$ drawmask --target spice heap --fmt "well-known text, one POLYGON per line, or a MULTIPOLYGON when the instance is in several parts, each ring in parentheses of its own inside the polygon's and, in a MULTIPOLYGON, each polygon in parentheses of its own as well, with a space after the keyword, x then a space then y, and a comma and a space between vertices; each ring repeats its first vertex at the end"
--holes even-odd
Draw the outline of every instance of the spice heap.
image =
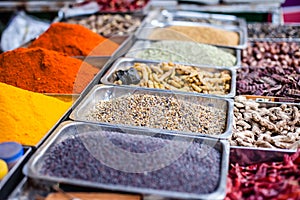
POLYGON ((297 148, 297 144, 300 140, 300 115, 299 106, 295 105, 291 105, 283 104, 279 106, 273 105, 268 107, 258 103, 252 100, 248 100, 243 96, 238 96, 235 98, 234 109, 234 125, 233 134, 231 140, 231 145, 236 146, 256 147, 273 148, 289 149, 293 148, 297 148))
POLYGON ((205 194, 213 192, 219 184, 221 156, 219 151, 209 145, 194 142, 192 143, 139 135, 133 135, 114 132, 87 132, 83 134, 70 137, 57 144, 53 145, 48 151, 39 173, 49 176, 89 181, 97 183, 136 187, 137 188, 171 191, 200 194, 205 194), (152 159, 145 159, 145 162, 136 162, 133 164, 125 155, 120 158, 119 151, 105 151, 109 142, 117 148, 128 153, 141 154, 149 155, 151 153, 159 156, 152 159), (175 154, 182 146, 187 147, 183 154, 177 159, 167 164, 156 163, 161 162, 168 158, 179 157, 175 154), (120 163, 134 171, 134 169, 141 169, 140 173, 129 172, 124 170, 118 170, 120 163), (171 149, 164 153, 154 153, 162 150, 166 145, 171 149), (102 158, 108 158, 112 162, 112 166, 108 166, 102 158), (155 166, 155 169, 149 170, 149 166, 155 166), (110 141, 104 143, 103 138, 110 141), (99 152, 101 152, 101 156, 98 157, 99 152), (118 166, 116 170, 113 166, 118 166), (159 164, 162 166, 157 168, 159 164))
POLYGON ((124 16, 119 14, 111 15, 113 14, 105 14, 103 15, 91 15, 91 16, 79 19, 71 19, 67 20, 67 23, 78 24, 82 25, 96 33, 97 33, 106 37, 117 35, 122 36, 122 35, 126 35, 135 31, 141 23, 141 19, 139 17, 135 17, 131 15, 125 14, 124 16))
POLYGON ((35 92, 46 93, 64 93, 68 94, 75 93, 81 93, 82 91, 92 79, 98 71, 98 69, 80 60, 63 55, 57 52, 39 48, 20 48, 15 50, 6 52, 0 55, 0 82, 8 84, 28 90, 35 92))
POLYGON ((199 27, 183 26, 170 26, 166 28, 156 28, 151 34, 149 38, 149 39, 156 40, 179 40, 188 41, 188 40, 197 42, 217 45, 234 46, 239 44, 239 36, 237 32, 229 31, 217 28, 207 27, 203 26, 205 27, 197 26, 199 27))
POLYGON ((226 110, 208 106, 204 106, 199 102, 193 102, 193 103, 172 97, 168 97, 156 95, 140 94, 132 94, 134 95, 124 96, 115 99, 111 99, 108 101, 99 101, 87 114, 86 119, 89 120, 115 124, 120 124, 132 126, 138 126, 162 129, 182 131, 215 135, 224 133, 226 122, 226 110))
POLYGON ((179 62, 195 64, 200 64, 218 66, 233 66, 236 64, 236 60, 235 56, 230 53, 223 50, 214 46, 192 42, 184 41, 159 41, 151 44, 147 49, 137 52, 133 51, 130 57, 154 60, 168 61, 175 62, 179 62))
POLYGON ((227 195, 225 200, 234 200, 243 199, 247 200, 256 199, 276 199, 280 200, 291 199, 300 199, 300 189, 299 185, 300 181, 300 148, 298 152, 290 156, 286 154, 282 162, 265 163, 251 164, 253 165, 240 166, 239 164, 231 163, 231 169, 230 169, 227 181, 227 195))
POLYGON ((226 70, 215 70, 215 72, 210 71, 203 69, 195 67, 178 64, 170 63, 172 62, 167 63, 163 62, 158 64, 134 63, 134 65, 127 70, 123 71, 123 70, 116 71, 114 75, 114 83, 120 85, 124 84, 128 85, 131 84, 136 85, 144 87, 173 90, 178 90, 186 92, 193 92, 211 94, 224 95, 229 93, 230 91, 231 78, 230 71, 226 70), (135 74, 133 82, 132 80, 132 75, 135 74))
POLYGON ((0 83, 0 128, 0 142, 9 141, 13 141, 18 142, 24 145, 36 145, 42 138, 59 119, 66 111, 71 105, 70 103, 63 102, 55 98, 46 96, 42 94, 32 92, 21 89, 2 83, 0 83))
POLYGON ((234 21, 230 21, 219 19, 210 18, 206 18, 192 17, 174 16, 173 19, 175 21, 180 21, 193 22, 204 23, 209 24, 222 26, 225 25, 238 25, 238 22, 234 21))
POLYGON ((271 42, 252 42, 254 43, 249 43, 248 48, 242 52, 242 57, 243 67, 238 71, 237 80, 237 94, 244 94, 287 97, 300 98, 300 47, 297 43, 277 42, 279 43, 271 42))
POLYGON ((126 12, 139 10, 143 8, 147 4, 149 0, 129 0, 131 1, 123 0, 109 0, 111 1, 103 0, 97 0, 97 2, 101 8, 100 11, 117 12, 115 11, 122 12, 126 12))
POLYGON ((286 25, 279 25, 264 23, 250 23, 246 26, 248 26, 248 37, 253 38, 300 38, 300 26, 286 25))
POLYGON ((104 56, 108 56, 112 55, 114 51, 118 48, 118 44, 103 37, 80 25, 75 24, 71 24, 59 22, 60 23, 53 23, 46 32, 45 32, 29 45, 29 48, 39 47, 60 52, 64 53, 70 56, 86 56, 91 55, 104 56))

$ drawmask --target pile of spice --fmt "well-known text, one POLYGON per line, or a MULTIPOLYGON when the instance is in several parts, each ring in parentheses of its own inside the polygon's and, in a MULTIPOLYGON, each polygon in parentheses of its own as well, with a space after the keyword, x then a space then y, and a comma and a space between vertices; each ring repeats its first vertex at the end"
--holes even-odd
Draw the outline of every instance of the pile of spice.
POLYGON ((54 145, 47 151, 39 173, 52 177, 57 177, 87 181, 104 184, 114 185, 129 186, 138 188, 199 194, 205 194, 214 192, 219 183, 221 165, 221 153, 213 147, 203 143, 170 140, 157 137, 153 137, 138 135, 134 135, 105 131, 99 132, 88 132, 67 138, 59 143, 54 145), (119 151, 110 151, 106 150, 110 142, 114 146, 123 152, 135 154, 146 155, 144 162, 133 162, 125 156, 120 156, 119 151), (172 161, 168 161, 164 164, 157 162, 163 162, 166 158, 179 158, 172 161), (187 149, 178 157, 178 149, 183 147, 187 149), (106 163, 105 158, 109 158, 111 165, 106 163), (165 146, 171 147, 168 151, 164 150, 165 146), (110 141, 104 143, 103 138, 110 141), (154 169, 150 169, 149 166, 154 166, 154 169), (133 170, 140 169, 138 173, 133 170), (162 151, 166 153, 156 153, 162 151), (148 156, 152 154, 156 157, 148 156), (130 171, 126 171, 129 167, 130 171))
POLYGON ((149 39, 156 40, 178 40, 189 41, 187 40, 203 43, 218 45, 231 46, 235 46, 239 44, 239 35, 237 32, 225 30, 224 29, 202 26, 204 27, 198 26, 168 26, 170 27, 162 28, 157 28, 150 34, 149 39))
POLYGON ((46 32, 45 32, 29 45, 29 48, 39 47, 60 52, 64 53, 70 56, 86 56, 90 55, 97 56, 108 56, 112 55, 114 51, 118 48, 118 44, 95 33, 81 25, 58 22, 59 23, 53 23, 46 32))
POLYGON ((243 199, 247 200, 258 199, 276 199, 280 200, 293 199, 300 199, 300 148, 295 154, 291 155, 285 155, 283 161, 279 162, 263 163, 253 164, 244 166, 240 166, 238 163, 231 163, 231 168, 228 175, 227 184, 227 195, 225 200, 236 200, 243 199))
POLYGON ((108 37, 116 35, 120 36, 125 35, 127 35, 135 31, 141 23, 141 18, 126 14, 125 15, 115 14, 114 15, 110 14, 105 14, 101 15, 91 15, 91 16, 78 19, 77 18, 69 19, 68 18, 67 23, 78 24, 82 25, 96 33, 97 33, 106 37, 108 37))
POLYGON ((300 47, 298 43, 292 42, 252 42, 248 44, 248 48, 242 51, 242 62, 243 67, 238 71, 237 78, 237 94, 246 95, 244 94, 253 95, 273 96, 280 97, 300 98, 300 47))
POLYGON ((234 104, 234 115, 233 134, 230 143, 234 146, 238 146, 255 147, 288 149, 297 148, 297 144, 300 140, 300 115, 299 106, 295 105, 282 104, 280 105, 272 104, 266 105, 263 103, 258 103, 253 100, 248 100, 243 96, 236 96, 234 104))
POLYGON ((267 23, 250 23, 246 26, 248 26, 248 37, 253 38, 289 38, 293 39, 296 38, 300 38, 300 26, 288 25, 278 25, 267 23))
POLYGON ((40 48, 21 48, 6 52, 0 55, 0 82, 8 84, 28 90, 41 93, 63 93, 68 94, 75 93, 80 94, 98 71, 98 69, 80 60, 66 56, 60 53, 40 48))
POLYGON ((143 9, 148 2, 150 0, 129 0, 131 1, 125 0, 109 0, 111 1, 103 0, 97 0, 97 4, 98 3, 100 7, 100 11, 115 12, 130 12, 139 10, 143 9))
POLYGON ((175 64, 171 62, 167 63, 163 62, 158 64, 136 63, 127 70, 119 70, 114 73, 114 83, 116 84, 123 85, 121 84, 130 85, 130 84, 137 85, 143 87, 163 89, 184 91, 185 92, 193 92, 200 93, 221 95, 225 95, 229 93, 231 88, 231 76, 230 71, 226 70, 215 70, 215 71, 189 66, 179 64, 175 64))
POLYGON ((67 103, 56 99, 56 98, 46 96, 42 94, 31 92, 2 83, 0 83, 0 116, 1 114, 0 123, 0 142, 9 141, 13 141, 18 142, 24 145, 36 145, 51 128, 62 116, 71 105, 71 103, 67 103))
POLYGON ((214 135, 222 134, 224 132, 226 123, 226 110, 217 108, 212 106, 204 106, 199 102, 190 102, 174 97, 161 96, 157 95, 139 94, 128 95, 106 101, 102 100, 97 103, 94 108, 88 111, 86 118, 88 120, 116 124, 120 124, 132 126, 138 126, 162 129, 183 131, 187 132, 200 133, 214 135))
POLYGON ((194 64, 200 64, 218 66, 234 66, 236 63, 236 57, 230 53, 220 48, 214 46, 192 42, 186 41, 158 41, 151 44, 147 49, 136 52, 134 50, 130 55, 130 51, 129 53, 130 57, 146 59, 153 60, 167 61, 176 62, 180 62, 194 64))

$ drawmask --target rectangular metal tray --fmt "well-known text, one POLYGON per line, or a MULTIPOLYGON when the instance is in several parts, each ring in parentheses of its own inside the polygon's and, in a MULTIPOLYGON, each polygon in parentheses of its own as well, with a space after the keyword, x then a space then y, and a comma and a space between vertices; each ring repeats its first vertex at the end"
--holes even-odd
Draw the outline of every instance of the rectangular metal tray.
POLYGON ((296 152, 296 150, 283 150, 277 149, 259 148, 243 147, 231 146, 230 149, 230 163, 237 163, 241 165, 246 165, 265 162, 277 162, 282 161, 285 154, 292 154, 296 152))
MULTIPOLYGON (((101 79, 101 83, 109 85, 116 85, 112 79, 113 74, 118 70, 126 69, 127 68, 134 65, 134 63, 135 63, 158 64, 162 62, 158 61, 153 61, 140 59, 128 58, 121 58, 114 62, 114 63, 106 73, 101 79)), ((236 88, 236 71, 232 69, 229 67, 211 67, 203 65, 188 65, 190 66, 194 66, 203 70, 204 71, 215 72, 219 72, 225 70, 230 72, 231 76, 230 92, 228 94, 224 95, 220 95, 206 94, 209 96, 215 96, 228 98, 232 98, 235 96, 236 88)), ((203 93, 183 92, 178 91, 178 93, 187 94, 185 95, 191 94, 195 94, 202 95, 203 93)), ((153 89, 156 90, 160 91, 165 91, 167 90, 157 89, 153 89)), ((134 87, 138 87, 140 86, 136 86, 134 87)), ((133 86, 128 86, 131 87, 133 86)))
POLYGON ((7 175, 0 181, 0 199, 6 199, 8 196, 21 180, 24 176, 22 173, 22 169, 25 164, 33 152, 33 148, 28 146, 24 146, 23 149, 24 149, 24 153, 23 155, 17 162, 9 171, 7 175))
MULTIPOLYGON (((170 26, 183 26, 198 27, 202 26, 227 30, 228 31, 232 31, 238 33, 239 37, 239 44, 237 45, 227 45, 215 44, 216 46, 225 47, 230 47, 234 48, 243 49, 247 47, 247 31, 246 27, 244 28, 237 27, 229 25, 230 26, 222 25, 224 26, 219 26, 208 24, 193 22, 178 21, 166 22, 160 22, 156 20, 153 20, 149 22, 145 21, 138 29, 135 34, 135 36, 139 39, 149 39, 149 38, 153 31, 157 29, 166 28, 170 26)), ((193 41, 192 39, 189 41, 193 41)))
POLYGON ((195 22, 199 23, 210 24, 220 26, 226 25, 227 26, 233 26, 243 28, 247 28, 246 23, 246 22, 243 18, 239 18, 234 15, 217 14, 201 12, 186 11, 174 10, 176 11, 162 10, 164 11, 160 12, 158 16, 154 19, 152 20, 157 20, 161 22, 181 21, 190 22, 195 22), (200 22, 196 21, 200 19, 200 22))
MULTIPOLYGON (((207 138, 200 138, 196 139, 192 137, 182 136, 177 136, 172 134, 168 134, 169 138, 166 138, 166 135, 158 132, 145 132, 138 129, 130 129, 113 126, 107 126, 83 123, 79 122, 64 122, 59 126, 51 136, 37 151, 23 169, 24 173, 31 178, 38 180, 43 180, 53 182, 64 183, 72 185, 95 188, 112 190, 143 194, 151 194, 165 197, 184 198, 193 199, 191 198, 204 199, 221 199, 225 197, 226 184, 229 156, 229 146, 228 141, 224 140, 211 139, 207 138), (152 137, 154 133, 156 137, 162 137, 168 140, 181 142, 182 141, 190 143, 190 142, 203 143, 213 147, 221 153, 220 174, 219 184, 218 185, 214 192, 206 194, 195 194, 160 190, 145 188, 141 188, 129 186, 116 185, 112 185, 76 179, 63 178, 51 176, 43 175, 40 171, 46 155, 50 148, 68 138, 89 132, 94 132, 96 133, 102 130, 115 131, 125 134, 143 135, 152 137)), ((205 184, 204 180, 199 180, 199 184, 205 184)))
POLYGON ((283 3, 286 1, 284 0, 221 0, 225 3, 283 3))
MULTIPOLYGON (((255 100, 256 102, 260 104, 260 107, 267 108, 283 105, 282 104, 296 105, 300 111, 300 105, 299 103, 287 102, 273 102, 270 100, 269 102, 268 96, 266 99, 262 98, 256 98, 255 96, 247 95, 246 94, 246 98, 249 99, 255 100)), ((231 148, 242 149, 249 149, 249 151, 262 152, 262 153, 267 152, 274 152, 275 156, 276 156, 276 152, 291 153, 292 153, 297 151, 294 149, 289 149, 273 148, 275 149, 270 148, 254 147, 236 146, 231 146, 231 148)), ((262 158, 267 159, 267 157, 262 155, 262 158)), ((253 155, 259 155, 259 153, 253 153, 253 155)), ((269 156, 271 160, 273 158, 271 154, 270 156, 269 156)), ((298 145, 300 145, 300 141, 298 141, 298 145)), ((242 96, 244 96, 243 94, 242 96)), ((262 97, 261 95, 260 97, 262 97)))
MULTIPOLYGON (((125 56, 126 57, 128 57, 135 58, 135 54, 140 51, 150 48, 151 44, 152 44, 158 41, 152 40, 136 40, 132 47, 130 48, 125 56)), ((233 48, 227 47, 216 47, 222 50, 231 54, 236 57, 236 62, 234 66, 229 66, 227 67, 231 67, 240 68, 241 66, 241 50, 233 48)), ((179 43, 182 41, 176 41, 179 43)), ((209 46, 213 46, 215 45, 211 45, 209 46)))
MULTIPOLYGON (((100 100, 108 100, 115 99, 119 97, 124 96, 135 94, 142 94, 157 95, 161 96, 168 97, 176 95, 176 98, 189 102, 198 103, 205 106, 211 106, 226 110, 226 126, 224 132, 217 135, 211 135, 200 133, 192 133, 180 131, 174 131, 152 128, 138 127, 139 129, 147 131, 154 132, 158 131, 162 133, 174 133, 182 135, 191 135, 194 137, 202 136, 215 138, 226 139, 230 138, 232 134, 233 107, 233 100, 221 98, 202 95, 185 94, 179 93, 175 91, 171 91, 165 90, 165 91, 146 88, 142 88, 125 86, 114 86, 96 85, 89 92, 79 104, 73 110, 69 117, 73 120, 93 123, 104 124, 110 124, 95 121, 87 120, 85 116, 100 100)), ((118 124, 119 127, 137 127, 135 126, 129 126, 118 124)))

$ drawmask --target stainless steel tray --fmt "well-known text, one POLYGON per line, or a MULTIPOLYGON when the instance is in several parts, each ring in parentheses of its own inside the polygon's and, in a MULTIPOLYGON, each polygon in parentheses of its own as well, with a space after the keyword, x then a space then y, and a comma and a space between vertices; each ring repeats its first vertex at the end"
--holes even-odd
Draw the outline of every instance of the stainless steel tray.
MULTIPOLYGON (((136 40, 132 47, 130 48, 125 56, 126 57, 128 57, 135 58, 135 54, 140 51, 145 50, 149 48, 150 48, 151 44, 152 44, 158 41, 152 40, 136 40)), ((241 68, 241 50, 233 48, 227 47, 217 47, 220 49, 231 54, 236 57, 236 61, 235 65, 231 66, 227 66, 229 67, 241 68)), ((175 41, 179 43, 182 41, 175 41)), ((209 46, 213 46, 215 45, 211 45, 209 46)), ((194 63, 189 63, 192 64, 194 63)))
MULTIPOLYGON (((156 20, 153 20, 149 22, 149 17, 146 21, 145 19, 144 22, 138 29, 135 34, 135 36, 139 39, 149 39, 149 38, 153 31, 157 29, 166 28, 170 26, 180 26, 201 27, 208 27, 222 29, 224 30, 236 32, 239 36, 239 44, 237 45, 230 45, 212 44, 217 46, 226 47, 230 47, 234 48, 243 49, 247 47, 247 28, 245 27, 246 28, 237 27, 229 25, 230 26, 222 25, 224 26, 219 26, 208 24, 193 22, 178 21, 164 22, 160 22, 156 20)), ((185 40, 189 39, 188 38, 187 36, 185 40)), ((192 39, 189 41, 193 41, 192 39)))
MULTIPOLYGON (((221 199, 225 197, 226 184, 229 156, 229 148, 228 141, 224 140, 211 139, 207 138, 200 138, 196 139, 192 137, 182 136, 179 137, 172 134, 168 134, 169 138, 166 138, 166 135, 158 132, 145 132, 138 129, 122 129, 112 126, 106 126, 76 122, 64 122, 59 126, 51 136, 37 151, 23 169, 24 174, 25 174, 31 178, 38 180, 42 180, 80 186, 105 189, 116 191, 132 192, 142 194, 151 194, 166 197, 194 199, 221 199), (60 143, 65 140, 65 139, 83 135, 88 132, 96 133, 103 130, 116 131, 125 134, 129 134, 142 135, 152 137, 154 133, 156 137, 162 137, 169 141, 183 142, 182 144, 193 142, 198 143, 204 143, 212 147, 221 153, 220 174, 219 184, 213 192, 206 194, 196 194, 172 191, 161 190, 129 186, 115 185, 101 183, 84 180, 57 177, 44 175, 40 171, 45 160, 46 155, 53 146, 60 143)), ((205 184, 205 180, 199 180, 199 184, 205 184)))
POLYGON ((296 150, 283 150, 277 149, 259 148, 243 147, 231 146, 230 149, 230 163, 237 163, 241 165, 245 165, 258 163, 265 162, 273 162, 282 161, 283 158, 285 154, 291 154, 296 152, 296 150))
MULTIPOLYGON (((114 62, 114 63, 106 73, 101 79, 101 83, 110 85, 117 85, 115 84, 114 84, 113 75, 117 70, 122 70, 134 65, 134 63, 135 63, 158 64, 162 62, 158 61, 152 61, 139 59, 129 58, 121 58, 114 62)), ((228 98, 231 98, 235 96, 236 88, 236 71, 227 67, 210 67, 208 66, 192 65, 203 70, 204 71, 215 72, 219 72, 224 70, 230 72, 231 76, 230 92, 228 94, 224 95, 220 95, 206 94, 209 96, 216 96, 228 98)), ((187 94, 185 95, 194 94, 198 94, 200 95, 204 93, 183 92, 178 91, 178 93, 187 94)), ((158 89, 153 89, 155 90, 162 91, 160 90, 164 91, 166 90, 158 89)))
POLYGON ((224 3, 283 3, 286 1, 284 0, 223 0, 224 3))
MULTIPOLYGON (((290 153, 296 152, 297 146, 297 144, 300 148, 300 139, 293 144, 291 149, 277 148, 272 148, 254 147, 236 146, 231 146, 231 148, 242 149, 249 149, 249 151, 262 152, 262 153, 267 152, 275 152, 274 154, 275 157, 277 152, 290 153)), ((300 105, 299 103, 289 102, 272 102, 272 100, 267 98, 256 98, 256 96, 246 95, 246 98, 249 99, 255 100, 256 102, 260 104, 259 107, 260 108, 269 108, 279 106, 283 104, 292 105, 297 106, 300 111, 300 105)), ((267 156, 262 155, 260 156, 264 159, 267 159, 267 156)), ((259 155, 259 153, 253 153, 253 157, 255 155, 259 155)), ((274 158, 272 156, 272 155, 269 155, 270 159, 274 158)), ((299 126, 296 127, 298 127, 300 128, 299 126)))
POLYGON ((193 22, 197 22, 197 20, 201 20, 202 21, 197 23, 199 23, 210 24, 220 26, 226 25, 227 26, 233 26, 243 28, 247 28, 245 19, 239 18, 233 15, 217 14, 207 13, 203 12, 183 11, 178 10, 174 11, 164 10, 158 14, 161 14, 159 15, 154 19, 152 20, 157 20, 161 22, 180 21, 193 22))
MULTIPOLYGON (((124 86, 114 86, 96 85, 84 98, 72 112, 70 115, 70 119, 77 121, 81 121, 86 122, 102 124, 110 124, 108 123, 99 123, 101 122, 87 120, 85 116, 100 100, 108 100, 115 99, 119 97, 124 96, 135 94, 141 94, 158 95, 168 97, 176 95, 176 98, 186 101, 200 104, 204 106, 211 106, 226 110, 226 125, 224 132, 217 135, 211 135, 200 133, 191 133, 179 131, 171 131, 153 128, 138 127, 139 129, 153 132, 158 131, 164 133, 170 132, 182 135, 191 135, 194 137, 203 136, 223 139, 227 139, 231 137, 232 133, 233 107, 233 100, 221 98, 202 95, 186 94, 179 93, 175 91, 168 91, 156 90, 147 88, 143 88, 124 86)), ((134 126, 129 126, 118 124, 119 127, 136 127, 134 126)))

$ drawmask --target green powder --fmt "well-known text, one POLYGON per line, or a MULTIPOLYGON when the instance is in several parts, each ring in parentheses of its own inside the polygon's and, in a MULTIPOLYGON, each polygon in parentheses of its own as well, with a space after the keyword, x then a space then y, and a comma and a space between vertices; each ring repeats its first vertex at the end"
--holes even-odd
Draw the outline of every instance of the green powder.
POLYGON ((214 46, 192 42, 164 41, 157 42, 151 43, 150 47, 144 50, 140 51, 136 54, 132 54, 133 57, 137 58, 153 60, 177 62, 181 62, 191 64, 198 64, 220 66, 235 66, 236 62, 236 59, 234 55, 214 46))

